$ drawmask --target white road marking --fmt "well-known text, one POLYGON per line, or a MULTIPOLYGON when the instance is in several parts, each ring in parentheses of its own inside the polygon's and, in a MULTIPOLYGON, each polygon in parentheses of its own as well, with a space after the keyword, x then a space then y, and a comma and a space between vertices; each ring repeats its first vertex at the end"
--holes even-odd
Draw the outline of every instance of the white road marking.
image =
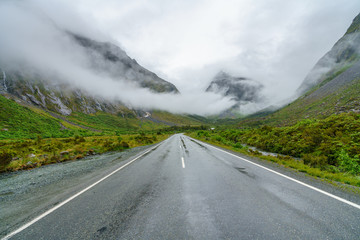
POLYGON ((118 168, 109 174, 99 180, 81 191, 69 198, 42 214, 32 220, 16 230, 5 236, 2 240, 6 240, 12 237, 18 233, 24 230, 30 226, 43 218, 56 210, 85 192, 92 188, 98 184, 111 176, 117 172, 131 164, 135 161, 154 149, 160 145, 161 143, 159 144, 140 155, 122 166, 118 168))
POLYGON ((184 159, 185 158, 181 157, 182 163, 182 168, 185 168, 185 164, 184 159))
POLYGON ((287 179, 302 185, 311 189, 315 191, 319 192, 332 198, 347 204, 358 209, 360 209, 360 205, 357 204, 332 194, 318 188, 317 188, 305 183, 290 177, 268 168, 264 167, 265 166, 260 165, 241 157, 223 150, 213 146, 200 141, 202 143, 208 146, 217 150, 228 154, 232 156, 240 159, 244 161, 249 163, 273 173, 283 177, 287 179))

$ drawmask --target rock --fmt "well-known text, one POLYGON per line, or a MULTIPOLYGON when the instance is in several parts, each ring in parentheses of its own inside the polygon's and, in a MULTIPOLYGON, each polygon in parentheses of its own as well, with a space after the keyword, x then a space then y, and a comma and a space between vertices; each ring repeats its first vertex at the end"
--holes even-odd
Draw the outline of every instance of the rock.
POLYGON ((30 161, 29 162, 28 160, 27 165, 32 165, 34 163, 30 161))
POLYGON ((33 154, 30 154, 26 157, 31 158, 33 158, 37 155, 33 154))
POLYGON ((96 155, 96 152, 92 149, 91 148, 88 152, 89 155, 96 155))
POLYGON ((13 160, 11 161, 19 160, 19 157, 15 157, 11 159, 13 160))
POLYGON ((2 131, 8 131, 8 129, 7 128, 3 128, 2 131))
POLYGON ((61 157, 62 156, 70 153, 67 151, 63 151, 61 152, 60 153, 61 157))

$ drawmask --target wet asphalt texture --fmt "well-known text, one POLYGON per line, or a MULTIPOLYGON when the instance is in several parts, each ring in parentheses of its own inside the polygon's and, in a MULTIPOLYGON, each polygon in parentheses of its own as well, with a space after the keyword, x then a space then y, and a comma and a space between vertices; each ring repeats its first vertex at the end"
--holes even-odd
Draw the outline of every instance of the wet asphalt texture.
MULTIPOLYGON (((12 239, 360 239, 360 210, 247 162, 217 150, 205 144, 180 134, 171 137, 140 158, 11 238, 12 239)), ((77 162, 46 167, 50 169, 45 173, 37 169, 0 178, 0 194, 1 211, 6 210, 0 214, 2 237, 14 230, 41 213, 76 193, 117 168, 125 164, 146 149, 144 147, 124 153, 115 153, 96 156, 83 161, 76 167, 77 162), (28 187, 5 188, 2 184, 10 184, 18 181, 21 176, 28 187), (30 175, 34 177, 33 184, 29 184, 30 175), (42 179, 47 173, 50 180, 42 179)), ((358 196, 343 193, 325 184, 314 182, 319 187, 358 203, 360 201, 358 196)), ((302 177, 301 181, 312 182, 312 180, 302 177)), ((286 170, 279 169, 283 174, 286 170)))

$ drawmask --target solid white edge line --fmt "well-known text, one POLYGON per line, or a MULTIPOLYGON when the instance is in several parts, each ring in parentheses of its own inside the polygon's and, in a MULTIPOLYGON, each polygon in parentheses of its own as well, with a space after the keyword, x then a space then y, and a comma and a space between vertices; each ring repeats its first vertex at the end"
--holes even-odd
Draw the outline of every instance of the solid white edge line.
POLYGON ((21 227, 10 233, 4 237, 3 236, 2 240, 6 240, 12 237, 18 233, 24 230, 30 226, 43 218, 56 210, 85 192, 92 188, 98 184, 111 176, 122 169, 126 167, 135 161, 154 149, 159 146, 162 142, 161 143, 143 153, 137 157, 125 164, 118 168, 112 172, 86 188, 69 198, 52 208, 48 210, 44 213, 35 218, 21 227))
POLYGON ((182 163, 182 168, 185 168, 185 164, 184 159, 185 158, 181 157, 182 163))
POLYGON ((302 185, 316 191, 328 196, 332 198, 347 204, 360 210, 360 205, 357 204, 332 194, 318 188, 317 188, 305 183, 290 177, 268 168, 241 157, 221 149, 208 144, 203 142, 199 140, 194 139, 192 140, 199 141, 204 144, 217 150, 223 152, 240 159, 244 161, 266 170, 273 173, 283 177, 287 179, 302 185))

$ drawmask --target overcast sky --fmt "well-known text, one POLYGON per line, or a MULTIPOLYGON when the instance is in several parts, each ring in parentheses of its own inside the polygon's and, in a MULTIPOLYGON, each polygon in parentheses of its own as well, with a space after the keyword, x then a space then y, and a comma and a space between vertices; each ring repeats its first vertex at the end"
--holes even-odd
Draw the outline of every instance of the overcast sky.
MULTIPOLYGON (((312 67, 334 44, 345 32, 352 20, 360 12, 360 0, 150 0, 57 0, 21 0, 17 2, 32 2, 60 26, 86 35, 100 41, 111 41, 119 45, 133 58, 142 65, 166 80, 175 84, 182 93, 194 94, 205 89, 218 71, 223 70, 235 76, 251 78, 265 85, 263 92, 268 105, 291 97, 312 67)), ((9 13, 6 20, 14 21, 9 13)))
POLYGON ((142 0, 81 0, 76 3, 81 15, 88 16, 89 21, 94 22, 95 26, 118 41, 131 57, 135 58, 140 63, 176 85, 182 91, 187 91, 196 88, 205 88, 214 74, 221 69, 228 71, 233 74, 252 78, 263 83, 266 87, 266 95, 282 98, 289 96, 294 92, 309 71, 320 57, 324 55, 345 32, 352 20, 360 12, 360 1, 356 0, 220 0, 170 0, 154 0, 150 1, 142 0))

